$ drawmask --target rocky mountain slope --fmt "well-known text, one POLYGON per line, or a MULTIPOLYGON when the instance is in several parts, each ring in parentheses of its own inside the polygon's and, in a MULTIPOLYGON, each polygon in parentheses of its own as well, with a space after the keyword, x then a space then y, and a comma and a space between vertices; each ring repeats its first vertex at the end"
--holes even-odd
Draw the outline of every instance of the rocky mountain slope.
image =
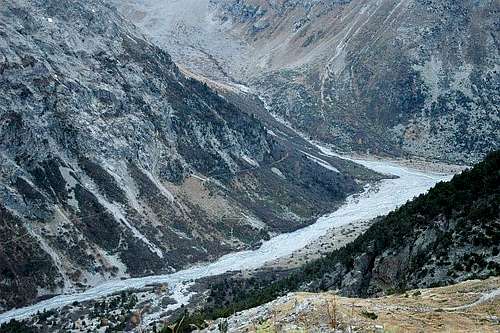
POLYGON ((314 279, 306 288, 318 289, 339 289, 342 294, 353 296, 369 296, 415 288, 438 286, 451 284, 468 279, 500 275, 500 250, 498 246, 500 239, 500 151, 496 151, 473 168, 456 176, 449 182, 440 183, 426 194, 420 196, 373 225, 368 231, 343 249, 328 256, 325 260, 312 264, 309 268, 322 276, 318 279, 314 279))
POLYGON ((500 140, 499 77, 499 32, 497 20, 500 10, 498 2, 491 0, 472 1, 394 0, 303 1, 233 0, 147 1, 127 0, 116 2, 122 12, 138 24, 160 44, 171 50, 175 60, 190 71, 236 89, 243 83, 265 100, 269 110, 315 138, 332 143, 339 149, 395 155, 415 155, 437 159, 467 162, 478 162, 492 149, 498 148, 500 140))
POLYGON ((340 297, 332 293, 311 294, 307 293, 293 293, 261 306, 235 314, 227 319, 219 319, 202 332, 303 332, 414 332, 498 332, 500 310, 500 278, 491 278, 487 280, 473 280, 446 287, 416 290, 409 291, 405 294, 366 299, 340 297))
POLYGON ((361 167, 333 158, 325 158, 321 162, 277 141, 258 120, 242 111, 200 82, 185 77, 166 52, 150 42, 105 1, 16 0, 3 3, 0 12, 0 311, 58 293, 85 288, 106 279, 173 271, 188 264, 217 257, 232 250, 247 248, 272 234, 293 230, 313 222, 318 215, 331 210, 349 194, 360 190, 367 180, 381 178, 361 167))

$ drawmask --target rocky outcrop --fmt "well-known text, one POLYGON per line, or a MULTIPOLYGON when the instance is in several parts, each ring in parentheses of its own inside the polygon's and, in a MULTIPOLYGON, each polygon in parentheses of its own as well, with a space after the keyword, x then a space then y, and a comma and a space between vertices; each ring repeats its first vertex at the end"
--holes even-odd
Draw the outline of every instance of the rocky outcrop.
POLYGON ((166 51, 154 45, 125 20, 105 1, 14 0, 0 7, 0 223, 2 242, 0 246, 0 310, 25 304, 40 296, 87 287, 109 278, 173 271, 190 263, 215 258, 229 251, 247 248, 274 233, 293 230, 308 224, 362 186, 346 169, 336 172, 327 169, 295 151, 289 151, 272 137, 264 126, 200 82, 184 77, 166 51), (271 168, 278 168, 284 177, 272 173, 271 168))

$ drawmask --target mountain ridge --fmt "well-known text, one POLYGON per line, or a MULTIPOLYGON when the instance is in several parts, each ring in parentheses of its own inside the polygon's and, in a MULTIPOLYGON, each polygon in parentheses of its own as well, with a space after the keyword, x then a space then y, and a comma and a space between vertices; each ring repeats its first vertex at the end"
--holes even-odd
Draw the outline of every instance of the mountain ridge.
POLYGON ((348 1, 310 1, 212 0, 164 3, 159 1, 144 3, 134 0, 115 3, 123 14, 135 22, 160 45, 172 51, 175 61, 196 74, 224 84, 244 84, 265 101, 271 113, 288 120, 294 127, 316 139, 333 145, 340 151, 370 152, 390 156, 417 156, 429 159, 468 164, 477 163, 500 143, 498 98, 499 78, 498 30, 494 19, 500 10, 495 1, 422 1, 418 0, 348 1))

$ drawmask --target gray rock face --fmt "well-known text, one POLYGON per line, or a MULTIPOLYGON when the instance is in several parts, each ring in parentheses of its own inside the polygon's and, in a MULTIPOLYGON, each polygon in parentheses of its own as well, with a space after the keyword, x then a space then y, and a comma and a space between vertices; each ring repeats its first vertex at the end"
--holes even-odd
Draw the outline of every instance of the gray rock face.
POLYGON ((344 294, 348 295, 353 296, 359 295, 359 291, 363 289, 371 273, 371 269, 373 268, 373 256, 367 253, 366 253, 355 259, 354 266, 352 270, 347 272, 342 278, 340 288, 344 294))
POLYGON ((328 1, 208 0, 178 2, 172 1, 151 1, 146 4, 135 0, 126 0, 119 5, 125 13, 135 21, 159 43, 171 49, 176 60, 191 71, 219 82, 244 82, 266 100, 270 110, 311 136, 331 143, 340 149, 395 155, 417 155, 429 158, 463 162, 478 162, 488 152, 498 147, 500 140, 500 116, 498 91, 500 87, 497 17, 500 11, 498 2, 490 0, 472 1, 374 0, 328 1), (182 55, 192 52, 196 55, 188 60, 182 55))
POLYGON ((229 251, 245 248, 275 232, 291 231, 312 222, 316 216, 328 210, 362 185, 346 172, 342 174, 328 170, 299 154, 287 150, 272 138, 260 123, 199 82, 186 78, 172 61, 168 53, 152 44, 104 1, 15 0, 2 4, 0 11, 0 235, 0 310, 31 302, 37 297, 88 286, 108 278, 171 271, 197 261, 215 258, 229 251), (272 172, 270 167, 279 168, 284 178, 272 172))

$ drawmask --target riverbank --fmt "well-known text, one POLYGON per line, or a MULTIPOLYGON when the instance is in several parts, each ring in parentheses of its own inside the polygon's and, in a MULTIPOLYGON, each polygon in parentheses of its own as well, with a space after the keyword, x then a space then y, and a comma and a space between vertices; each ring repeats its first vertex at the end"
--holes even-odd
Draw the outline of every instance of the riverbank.
MULTIPOLYGON (((266 269, 291 269, 299 267, 305 263, 319 258, 323 255, 344 246, 366 231, 377 219, 358 221, 344 225, 333 227, 315 241, 298 250, 287 256, 279 258, 264 265, 266 269)), ((376 156, 358 155, 352 155, 349 159, 370 168, 377 168, 377 163, 386 163, 395 167, 399 167, 409 172, 414 171, 433 175, 437 177, 443 176, 445 180, 467 169, 468 166, 448 164, 417 159, 384 159, 376 156)), ((335 153, 327 148, 316 143, 316 145, 325 155, 329 156, 346 157, 335 153)), ((377 192, 377 185, 372 190, 377 192)), ((377 169, 381 172, 381 168, 377 169)))

